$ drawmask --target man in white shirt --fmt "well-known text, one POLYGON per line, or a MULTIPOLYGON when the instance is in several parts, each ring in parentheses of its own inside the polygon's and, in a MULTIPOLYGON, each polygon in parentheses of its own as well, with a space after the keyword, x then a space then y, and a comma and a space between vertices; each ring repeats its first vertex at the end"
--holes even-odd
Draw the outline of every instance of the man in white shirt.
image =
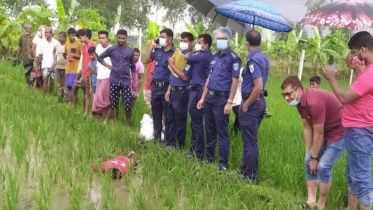
POLYGON ((49 82, 49 93, 51 93, 52 92, 54 87, 55 69, 51 67, 55 66, 54 65, 54 51, 55 47, 58 43, 58 41, 53 38, 52 37, 52 29, 50 28, 46 28, 44 33, 45 35, 46 40, 41 42, 40 45, 40 49, 39 62, 41 62, 41 69, 43 81, 43 86, 44 92, 47 96, 48 92, 48 80, 49 82))
MULTIPOLYGON (((110 84, 109 79, 111 70, 104 66, 99 62, 97 62, 97 74, 96 93, 94 94, 94 98, 92 110, 92 114, 94 115, 98 115, 104 117, 104 112, 108 111, 110 112, 110 102, 109 98, 110 94, 109 95, 110 89, 110 84)), ((96 54, 99 56, 111 46, 108 42, 108 35, 109 35, 107 31, 100 31, 98 32, 99 42, 100 43, 96 48, 96 54)), ((109 57, 104 59, 104 60, 107 64, 111 65, 111 61, 109 57)), ((107 114, 110 116, 110 113, 107 114)))
POLYGON ((32 46, 32 50, 35 57, 34 58, 34 70, 35 71, 31 72, 30 78, 31 76, 30 82, 33 83, 33 87, 35 88, 39 88, 42 84, 41 71, 41 62, 39 61, 40 49, 40 45, 42 41, 46 40, 44 35, 45 27, 46 26, 39 26, 37 32, 32 41, 33 45, 32 46))

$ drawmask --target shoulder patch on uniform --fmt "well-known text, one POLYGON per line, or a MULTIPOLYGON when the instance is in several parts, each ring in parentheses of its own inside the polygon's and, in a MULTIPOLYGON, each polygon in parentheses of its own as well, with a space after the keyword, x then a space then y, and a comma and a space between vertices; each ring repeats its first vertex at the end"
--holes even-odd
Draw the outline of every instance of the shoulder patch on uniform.
POLYGON ((232 57, 234 58, 238 57, 234 54, 236 53, 231 52, 232 57))
POLYGON ((233 66, 234 71, 240 70, 239 69, 239 63, 234 63, 233 66))
POLYGON ((214 60, 210 62, 210 65, 215 64, 217 62, 214 60))
POLYGON ((255 72, 254 71, 254 65, 252 64, 250 64, 249 67, 251 73, 255 72))
POLYGON ((189 71, 190 67, 190 64, 186 64, 185 69, 185 71, 189 71))

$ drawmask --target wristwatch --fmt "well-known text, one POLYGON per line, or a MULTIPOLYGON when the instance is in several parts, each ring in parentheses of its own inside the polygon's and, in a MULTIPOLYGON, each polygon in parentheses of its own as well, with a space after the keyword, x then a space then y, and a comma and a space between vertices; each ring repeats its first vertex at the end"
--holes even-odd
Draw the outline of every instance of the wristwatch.
POLYGON ((227 102, 227 103, 232 104, 233 104, 233 100, 228 99, 227 102))
POLYGON ((319 159, 320 158, 316 157, 311 156, 311 158, 310 156, 311 160, 315 160, 319 161, 319 159))

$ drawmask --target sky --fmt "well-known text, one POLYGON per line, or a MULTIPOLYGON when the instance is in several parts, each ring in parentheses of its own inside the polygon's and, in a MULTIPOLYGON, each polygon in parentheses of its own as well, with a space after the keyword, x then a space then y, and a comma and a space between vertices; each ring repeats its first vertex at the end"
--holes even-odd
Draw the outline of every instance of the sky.
MULTIPOLYGON (((272 6, 278 10, 282 15, 288 18, 293 21, 299 21, 306 15, 307 11, 305 4, 308 0, 257 0, 266 3, 272 6)), ((158 13, 157 23, 159 24, 163 24, 162 21, 162 17, 167 14, 165 10, 159 10, 158 13)), ((179 33, 185 30, 187 30, 186 29, 183 22, 180 22, 175 28, 175 33, 179 33)), ((150 21, 156 21, 156 13, 155 8, 153 8, 152 13, 149 17, 150 21)), ((52 9, 56 9, 56 1, 54 0, 47 0, 47 1, 52 9)), ((308 30, 313 27, 312 26, 308 26, 307 28, 308 30)), ((370 2, 372 2, 373 4, 373 0, 364 0, 370 2)), ((186 18, 186 22, 189 22, 189 18, 186 18)), ((344 1, 342 0, 334 0, 334 2, 339 1, 344 1)), ((373 33, 373 30, 369 30, 369 32, 373 33)))

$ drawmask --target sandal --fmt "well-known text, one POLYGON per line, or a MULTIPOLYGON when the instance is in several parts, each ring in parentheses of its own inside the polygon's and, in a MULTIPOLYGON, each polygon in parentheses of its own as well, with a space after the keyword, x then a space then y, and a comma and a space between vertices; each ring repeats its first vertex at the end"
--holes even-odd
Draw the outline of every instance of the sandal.
POLYGON ((312 209, 310 205, 306 202, 301 203, 299 206, 301 209, 312 209))

